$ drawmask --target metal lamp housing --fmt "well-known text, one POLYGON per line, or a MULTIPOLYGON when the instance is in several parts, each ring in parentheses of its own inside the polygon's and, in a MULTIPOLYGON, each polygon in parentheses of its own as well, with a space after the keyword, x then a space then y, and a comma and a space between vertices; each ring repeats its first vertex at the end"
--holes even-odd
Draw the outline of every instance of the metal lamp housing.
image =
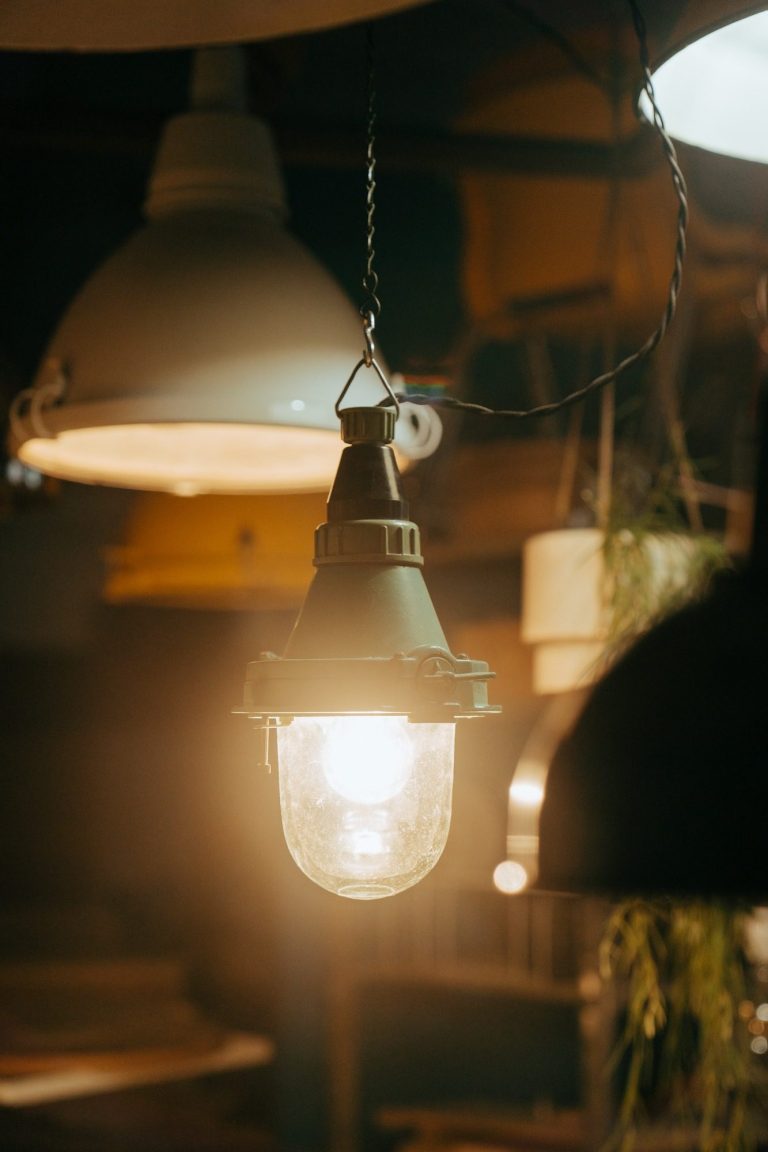
POLYGON ((282 659, 268 652, 248 665, 243 711, 265 728, 277 727, 282 819, 289 849, 302 870, 323 888, 351 898, 370 899, 393 894, 419 881, 436 864, 446 841, 450 820, 455 721, 499 711, 488 704, 487 681, 491 676, 487 663, 451 653, 423 579, 419 529, 409 518, 395 459, 388 445, 394 430, 394 412, 381 408, 357 408, 342 412, 342 436, 347 442, 328 504, 328 520, 315 531, 315 577, 282 659))

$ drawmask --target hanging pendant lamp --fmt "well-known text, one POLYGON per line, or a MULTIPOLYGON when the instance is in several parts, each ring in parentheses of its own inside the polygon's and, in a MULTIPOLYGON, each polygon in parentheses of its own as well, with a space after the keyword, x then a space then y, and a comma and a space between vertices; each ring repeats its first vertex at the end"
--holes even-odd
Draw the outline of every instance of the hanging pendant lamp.
POLYGON ((328 519, 315 530, 315 575, 282 659, 269 652, 249 664, 241 709, 264 732, 267 761, 271 730, 276 728, 282 822, 288 848, 301 870, 320 887, 351 899, 368 900, 394 895, 420 881, 438 861, 447 838, 451 814, 455 725, 458 719, 499 711, 488 703, 486 682, 492 675, 486 663, 451 653, 423 580, 419 530, 411 520, 391 445, 402 408, 375 356, 372 332, 381 307, 373 241, 376 206, 374 42, 369 30, 367 46, 368 78, 365 298, 363 305, 365 348, 334 405, 345 447, 328 501, 328 519), (341 407, 352 385, 385 389, 376 406, 341 407))
MULTIPOLYGON (((188 494, 318 490, 328 487, 340 455, 333 407, 339 381, 360 342, 360 316, 332 278, 284 226, 286 207, 280 171, 266 124, 244 113, 242 59, 238 49, 211 49, 197 53, 192 90, 193 110, 168 123, 151 178, 145 210, 148 222, 94 274, 69 307, 49 345, 32 389, 20 396, 12 413, 12 446, 25 464, 63 479, 188 494)), ((436 421, 419 413, 401 425, 416 453, 422 432, 436 421)))
POLYGON ((450 825, 455 727, 457 720, 499 711, 487 701, 488 664, 451 654, 421 573, 422 560, 418 527, 410 520, 390 442, 394 433, 395 411, 379 408, 348 408, 341 413, 344 450, 328 503, 328 521, 316 530, 314 561, 317 571, 282 659, 268 652, 249 665, 242 709, 267 735, 276 728, 282 821, 288 847, 301 870, 318 885, 340 896, 364 900, 387 897, 417 883, 432 869, 442 853, 450 825))

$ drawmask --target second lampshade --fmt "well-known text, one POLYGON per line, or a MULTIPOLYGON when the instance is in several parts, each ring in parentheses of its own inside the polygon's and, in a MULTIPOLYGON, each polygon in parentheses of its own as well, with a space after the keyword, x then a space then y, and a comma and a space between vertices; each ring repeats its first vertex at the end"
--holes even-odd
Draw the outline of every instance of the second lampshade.
MULTIPOLYGON (((205 492, 300 491, 327 488, 341 453, 333 401, 364 341, 360 317, 331 276, 285 227, 286 205, 280 173, 267 125, 243 111, 242 55, 235 49, 205 49, 196 55, 191 111, 172 119, 166 127, 150 182, 145 209, 148 223, 98 269, 71 304, 52 339, 32 389, 18 399, 12 423, 13 447, 26 464, 63 479, 190 494, 205 492)), ((362 380, 355 396, 364 403, 374 385, 362 380)), ((413 440, 414 421, 400 421, 413 440)), ((416 413, 416 422, 433 418, 416 413)))

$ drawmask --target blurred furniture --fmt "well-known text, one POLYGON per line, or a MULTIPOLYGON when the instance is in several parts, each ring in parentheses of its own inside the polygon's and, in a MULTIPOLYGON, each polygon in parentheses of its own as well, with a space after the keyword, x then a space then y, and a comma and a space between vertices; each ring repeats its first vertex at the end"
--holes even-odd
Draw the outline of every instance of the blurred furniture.
POLYGON ((270 1079, 275 1047, 270 1036, 221 1022, 213 1005, 200 1006, 191 986, 186 963, 166 952, 133 953, 125 938, 125 925, 105 910, 74 907, 4 914, 5 954, 0 961, 0 1146, 39 1152, 109 1148, 113 1152, 157 1146, 168 1152, 222 1148, 256 1152, 269 1148, 274 1140, 270 1079), (47 928, 48 936, 31 949, 34 937, 47 928))
MULTIPOLYGON (((498 1152, 502 1149, 532 1152, 539 1149, 548 1152, 594 1152, 595 1146, 590 1141, 582 1113, 570 1109, 529 1115, 470 1109, 382 1109, 377 1120, 384 1130, 409 1134, 398 1146, 404 1152, 435 1152, 439 1149, 452 1152, 498 1152)), ((700 1146, 700 1134, 696 1129, 659 1128, 641 1132, 633 1144, 634 1152, 695 1152, 700 1146)))
POLYGON ((334 1152, 392 1148, 405 1135, 419 1149, 488 1143, 508 1147, 597 1148, 608 1133, 611 1115, 610 1085, 603 1073, 615 1038, 615 1008, 611 989, 602 985, 596 971, 596 945, 605 909, 599 903, 536 895, 508 898, 491 890, 453 891, 425 885, 361 912, 338 908, 330 1006, 334 1152), (562 1143, 545 1144, 556 1134, 562 1143))

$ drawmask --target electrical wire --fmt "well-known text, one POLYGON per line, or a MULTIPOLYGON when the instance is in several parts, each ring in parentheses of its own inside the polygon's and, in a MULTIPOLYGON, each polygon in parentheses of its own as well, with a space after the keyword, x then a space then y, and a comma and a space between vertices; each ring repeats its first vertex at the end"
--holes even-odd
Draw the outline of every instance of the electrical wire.
POLYGON ((658 325, 642 345, 611 369, 599 375, 559 400, 526 409, 499 409, 449 396, 436 396, 417 393, 397 393, 397 400, 480 415, 520 420, 543 418, 569 408, 609 385, 649 357, 663 340, 674 317, 681 285, 686 252, 686 236, 689 212, 686 183, 678 162, 675 146, 665 127, 663 117, 656 100, 650 67, 645 20, 636 0, 628 0, 638 45, 643 88, 652 111, 652 125, 659 138, 670 173, 678 204, 673 268, 669 282, 666 304, 658 325))

